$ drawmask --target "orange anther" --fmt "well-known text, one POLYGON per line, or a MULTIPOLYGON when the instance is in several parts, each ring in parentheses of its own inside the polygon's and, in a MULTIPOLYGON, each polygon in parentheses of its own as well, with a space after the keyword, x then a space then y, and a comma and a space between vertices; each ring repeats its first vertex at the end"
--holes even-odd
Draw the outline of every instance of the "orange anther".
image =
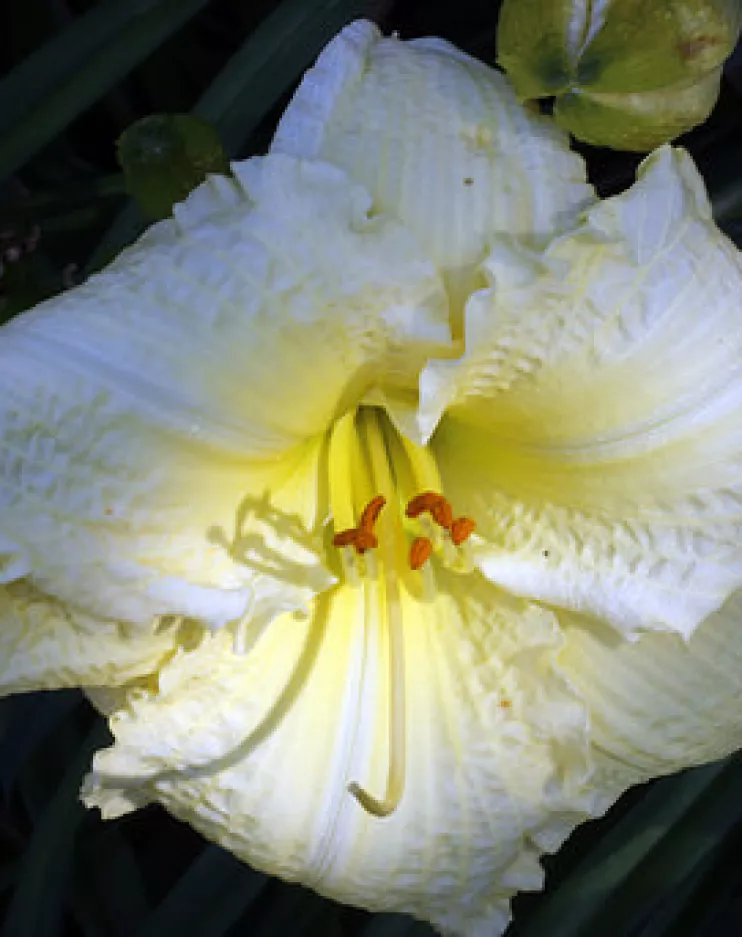
POLYGON ((372 531, 359 528, 352 528, 336 533, 333 538, 333 546, 340 547, 353 546, 355 550, 358 554, 364 554, 369 548, 374 548, 378 546, 378 539, 372 531))
POLYGON ((357 553, 362 554, 364 553, 369 549, 378 547, 378 540, 376 536, 372 531, 360 528, 356 532, 356 537, 354 545, 357 553))
POLYGON ((443 499, 441 495, 431 491, 427 491, 419 494, 412 498, 408 503, 406 510, 406 516, 409 518, 416 518, 421 514, 425 512, 430 512, 434 506, 438 504, 443 499))
POLYGON ((415 571, 419 570, 431 556, 433 549, 432 542, 426 537, 416 537, 411 545, 409 562, 412 570, 415 571))
POLYGON ((410 518, 416 518, 427 511, 440 526, 449 529, 453 519, 451 506, 443 496, 435 492, 427 491, 415 496, 409 501, 406 510, 406 516, 410 518))
POLYGON ((433 506, 430 513, 437 524, 446 530, 450 530, 453 522, 453 513, 451 505, 445 498, 441 497, 440 501, 433 506))
POLYGON ((358 533, 357 529, 353 528, 337 532, 333 538, 333 545, 336 547, 355 546, 357 541, 358 533))
POLYGON ((379 515, 386 503, 386 498, 382 495, 377 495, 369 502, 362 512, 359 524, 359 530, 371 531, 378 518, 379 515))
POLYGON ((474 520, 464 516, 454 519, 450 527, 451 539, 454 545, 458 546, 467 540, 476 528, 476 524, 474 520))

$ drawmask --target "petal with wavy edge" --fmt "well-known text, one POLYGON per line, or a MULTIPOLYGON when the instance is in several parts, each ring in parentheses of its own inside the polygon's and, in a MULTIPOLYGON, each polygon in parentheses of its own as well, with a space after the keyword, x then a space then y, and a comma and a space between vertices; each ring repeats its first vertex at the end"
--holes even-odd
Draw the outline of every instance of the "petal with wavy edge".
POLYGON ((149 625, 158 614, 185 615, 217 628, 250 612, 268 621, 273 614, 301 606, 333 580, 316 554, 317 465, 322 435, 334 415, 380 381, 395 389, 415 384, 423 358, 449 338, 445 292, 433 267, 397 221, 368 216, 369 197, 337 168, 277 155, 234 165, 237 181, 213 178, 175 210, 175 220, 157 225, 102 274, 10 323, 0 331, 1 437, 0 446, 0 582, 30 574, 37 587, 94 616, 149 625))
POLYGON ((87 683, 118 686, 133 679, 147 675, 160 668, 173 645, 172 633, 165 631, 152 634, 148 641, 141 641, 141 635, 133 634, 120 624, 111 621, 103 622, 72 612, 61 603, 46 596, 25 580, 0 587, 0 696, 22 691, 63 687, 78 687, 87 683))
POLYGON ((383 579, 339 588, 316 599, 313 618, 304 624, 287 615, 275 620, 246 657, 235 657, 224 633, 208 636, 197 650, 178 655, 161 671, 158 694, 131 694, 110 719, 116 745, 97 755, 83 797, 111 818, 153 800, 253 865, 341 900, 370 908, 411 912, 450 933, 499 935, 509 919, 508 899, 515 890, 541 887, 540 849, 556 848, 574 824, 608 803, 583 786, 590 772, 587 750, 587 721, 580 701, 553 663, 562 640, 552 613, 504 595, 477 574, 465 578, 440 570, 435 599, 422 603, 402 589, 395 613, 387 607, 383 579), (398 809, 385 819, 368 815, 346 790, 351 781, 381 793, 389 767, 390 672, 387 658, 391 615, 400 614, 406 689, 405 723, 406 783, 398 809))
POLYGON ((584 161, 569 150, 568 137, 548 119, 533 114, 519 105, 505 76, 439 39, 422 39, 406 42, 384 37, 373 23, 358 21, 348 26, 329 44, 305 78, 281 119, 271 151, 327 160, 342 167, 370 190, 378 207, 401 218, 446 276, 456 299, 466 295, 475 281, 474 266, 484 257, 492 234, 505 231, 542 239, 570 224, 578 210, 595 196, 585 180, 584 161))
POLYGON ((623 783, 633 783, 694 765, 719 759, 742 747, 742 593, 736 592, 715 612, 705 619, 686 642, 673 634, 645 633, 635 642, 622 642, 609 630, 567 614, 559 614, 567 641, 557 660, 590 707, 591 738, 604 771, 611 761, 632 767, 633 778, 622 777, 623 783))
POLYGON ((433 441, 449 497, 460 512, 474 515, 488 544, 482 547, 482 568, 493 581, 518 593, 605 618, 627 635, 644 628, 674 630, 686 636, 742 582, 742 421, 742 334, 739 299, 742 288, 741 255, 714 226, 701 180, 685 152, 664 148, 645 161, 633 189, 588 211, 582 228, 557 240, 541 255, 513 242, 498 244, 486 264, 493 286, 473 296, 466 310, 467 352, 458 362, 433 362, 421 375, 421 431, 426 436, 446 412, 433 441))

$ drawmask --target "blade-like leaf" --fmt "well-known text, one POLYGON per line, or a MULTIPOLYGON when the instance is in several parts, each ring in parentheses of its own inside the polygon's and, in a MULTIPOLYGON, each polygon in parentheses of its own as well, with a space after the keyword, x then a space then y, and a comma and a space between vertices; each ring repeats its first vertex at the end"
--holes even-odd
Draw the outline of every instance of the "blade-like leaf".
POLYGON ((83 775, 89 768, 92 754, 111 739, 104 722, 97 721, 71 760, 56 790, 35 828, 32 838, 23 858, 17 885, 2 932, 2 937, 51 937, 60 933, 60 921, 65 895, 66 884, 70 873, 76 831, 85 813, 78 794, 83 775))
POLYGON ((676 776, 659 780, 599 842, 554 891, 544 895, 535 911, 521 924, 516 921, 511 937, 574 937, 600 933, 602 937, 609 937, 601 931, 590 931, 595 916, 664 838, 714 786, 726 770, 727 762, 721 762, 690 770, 676 776))
POLYGON ((226 932, 241 916, 252 902, 258 897, 269 881, 266 876, 252 870, 216 846, 207 846, 164 900, 135 933, 134 937, 160 937, 167 934, 186 934, 190 937, 218 937, 226 932))
POLYGON ((67 30, 24 62, 0 83, 0 179, 4 178, 25 162, 77 116, 100 97, 202 8, 209 0, 141 0, 126 3, 110 0, 81 17, 67 30))
POLYGON ((0 739, 0 795, 7 796, 19 772, 36 747, 68 717, 82 702, 80 694, 74 691, 67 691, 51 694, 32 694, 15 697, 5 701, 8 708, 6 725, 0 739))

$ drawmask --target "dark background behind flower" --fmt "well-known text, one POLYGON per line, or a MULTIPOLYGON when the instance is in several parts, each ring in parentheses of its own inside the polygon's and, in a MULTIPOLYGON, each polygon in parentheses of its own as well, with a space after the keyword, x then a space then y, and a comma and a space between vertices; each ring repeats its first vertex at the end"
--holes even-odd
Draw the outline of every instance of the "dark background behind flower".
MULTIPOLYGON (((330 37, 347 21, 364 14, 405 38, 426 34, 441 35, 493 65, 499 4, 490 0, 79 0, 24 0, 3 5, 0 19, 0 320, 80 280, 136 236, 147 220, 130 198, 116 155, 116 141, 136 120, 151 114, 194 112, 214 125, 230 158, 262 152, 299 76, 330 37)), ((106 744, 108 732, 79 693, 61 692, 0 700, 0 937, 273 937, 424 937, 430 928, 405 917, 368 914, 331 903, 306 890, 267 878, 243 865, 155 806, 108 825, 78 804, 77 791, 93 750, 106 744)), ((630 791, 604 819, 581 828, 556 857, 547 859, 547 892, 518 897, 509 937, 734 937, 742 931, 742 761, 734 758, 630 791)), ((727 64, 720 100, 709 121, 682 140, 695 157, 708 183, 719 224, 742 245, 742 52, 739 47, 727 64)), ((640 156, 581 147, 601 195, 617 192, 630 183, 640 156)))

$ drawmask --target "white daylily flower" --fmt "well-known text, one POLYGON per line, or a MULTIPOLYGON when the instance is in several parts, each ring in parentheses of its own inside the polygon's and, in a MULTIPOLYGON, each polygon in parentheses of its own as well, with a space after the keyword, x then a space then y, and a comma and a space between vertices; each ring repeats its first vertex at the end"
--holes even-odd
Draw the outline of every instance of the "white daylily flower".
POLYGON ((99 276, 10 323, 0 333, 0 583, 0 692, 80 685, 108 712, 115 744, 97 755, 83 797, 112 818, 154 800, 253 865, 363 907, 411 912, 451 934, 495 935, 507 925, 511 894, 543 882, 538 858, 637 779, 723 755, 740 744, 739 544, 742 375, 739 254, 715 229, 697 172, 682 151, 661 150, 644 164, 638 184, 622 197, 595 204, 578 159, 552 124, 519 109, 503 78, 437 39, 403 44, 357 22, 328 47, 288 108, 269 156, 234 165, 234 180, 212 178, 99 276))

